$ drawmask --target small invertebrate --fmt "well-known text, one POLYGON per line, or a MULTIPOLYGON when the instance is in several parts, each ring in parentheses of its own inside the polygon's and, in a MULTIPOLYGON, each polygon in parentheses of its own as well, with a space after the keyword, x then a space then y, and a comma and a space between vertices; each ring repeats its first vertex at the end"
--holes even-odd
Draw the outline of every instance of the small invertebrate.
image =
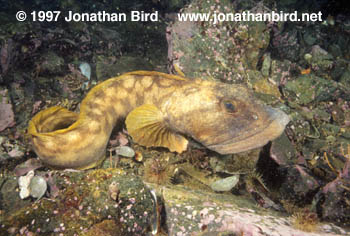
POLYGON ((136 150, 134 158, 136 160, 134 161, 141 162, 143 161, 143 156, 141 152, 137 151, 136 150))
POLYGON ((114 180, 109 186, 108 191, 109 196, 112 200, 117 201, 118 201, 118 199, 120 191, 118 185, 114 180))

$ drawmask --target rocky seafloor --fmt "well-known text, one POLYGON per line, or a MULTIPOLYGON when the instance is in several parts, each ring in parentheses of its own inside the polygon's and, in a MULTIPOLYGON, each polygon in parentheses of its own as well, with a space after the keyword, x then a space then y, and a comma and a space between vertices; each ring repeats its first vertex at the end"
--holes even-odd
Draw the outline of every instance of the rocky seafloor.
POLYGON ((350 72, 350 10, 340 1, 311 1, 307 4, 301 1, 216 1, 212 0, 128 2, 124 1, 89 1, 82 3, 67 0, 54 3, 21 1, 1 4, 0 50, 0 235, 233 235, 350 235, 350 72), (106 161, 98 168, 84 171, 54 170, 41 166, 30 146, 26 134, 27 122, 39 111, 54 105, 59 105, 75 111, 79 111, 79 103, 92 86, 110 77, 129 71, 144 69, 173 73, 181 71, 188 77, 222 81, 228 83, 242 83, 252 89, 258 99, 287 113, 291 120, 282 136, 260 149, 241 154, 221 156, 193 143, 190 149, 181 155, 157 148, 146 149, 134 143, 122 127, 113 133, 106 152, 106 161), (19 10, 51 10, 55 8, 64 12, 70 10, 95 12, 101 10, 127 12, 131 10, 160 11, 160 19, 156 22, 121 22, 117 23, 83 22, 14 22, 13 15, 19 10), (180 21, 176 20, 176 13, 232 13, 248 11, 255 13, 276 11, 295 12, 323 12, 322 22, 237 22, 225 21, 220 23, 180 21))

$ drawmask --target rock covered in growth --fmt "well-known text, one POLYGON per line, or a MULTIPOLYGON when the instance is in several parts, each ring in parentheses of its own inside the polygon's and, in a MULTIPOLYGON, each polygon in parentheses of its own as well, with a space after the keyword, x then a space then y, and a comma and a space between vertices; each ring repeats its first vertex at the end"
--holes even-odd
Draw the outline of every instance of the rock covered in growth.
POLYGON ((309 170, 304 167, 300 165, 291 166, 283 167, 285 173, 284 177, 285 179, 282 184, 281 188, 279 190, 283 199, 288 199, 296 202, 299 204, 305 202, 310 203, 313 197, 316 193, 320 187, 319 181, 313 177, 309 170))
POLYGON ((9 127, 11 127, 15 125, 14 114, 12 107, 12 105, 8 96, 8 92, 7 89, 3 89, 2 91, 0 87, 0 131, 0 132, 9 127))
MULTIPOLYGON (((82 234, 93 235, 93 232, 106 232, 107 235, 111 234, 111 230, 118 228, 119 235, 144 235, 144 230, 147 229, 150 223, 150 218, 153 214, 153 204, 151 196, 148 189, 138 177, 126 173, 119 169, 100 169, 91 171, 79 172, 56 172, 54 177, 60 190, 54 199, 49 199, 44 197, 37 201, 29 199, 21 200, 13 187, 10 193, 4 191, 9 191, 10 187, 5 183, 5 189, 1 189, 2 209, 0 216, 1 227, 0 228, 0 235, 8 235, 9 232, 19 233, 22 228, 29 232, 43 234, 62 234, 67 235, 82 234)), ((9 175, 6 180, 0 177, 1 182, 10 183, 14 177, 9 175)))
MULTIPOLYGON (((194 22, 192 21, 177 21, 167 29, 167 38, 169 46, 168 51, 168 58, 172 64, 178 66, 183 71, 186 76, 193 77, 222 79, 224 81, 228 81, 241 82, 248 78, 247 71, 256 70, 261 56, 269 44, 270 34, 266 24, 263 22, 243 22, 225 21, 215 24, 211 21, 194 22)), ((183 13, 201 13, 206 14, 223 13, 223 14, 240 12, 236 8, 230 1, 217 1, 213 0, 205 1, 195 0, 187 7, 183 9, 183 13)), ((261 12, 266 9, 259 4, 249 11, 252 12, 261 12)))
POLYGON ((295 79, 287 82, 285 86, 284 90, 290 98, 294 98, 297 103, 302 105, 306 105, 310 103, 315 103, 325 101, 332 99, 337 88, 337 84, 331 81, 328 81, 320 77, 313 75, 301 75, 295 79))
MULTIPOLYGON (((348 224, 350 220, 350 205, 348 201, 350 194, 350 145, 348 145, 346 153, 343 149, 341 152, 346 161, 342 169, 337 169, 337 177, 326 185, 318 192, 317 197, 317 206, 320 213, 324 219, 335 221, 335 222, 348 224)), ((329 160, 327 154, 324 155, 325 159, 329 160)), ((332 167, 334 172, 334 167, 332 167)))
POLYGON ((307 236, 326 235, 331 235, 346 234, 346 232, 340 228, 331 225, 323 224, 319 225, 316 232, 303 232, 296 229, 291 226, 291 219, 275 213, 267 212, 258 208, 254 207, 250 201, 230 195, 217 194, 195 191, 182 188, 168 188, 164 187, 162 190, 162 195, 164 202, 166 214, 166 224, 168 228, 168 235, 252 235, 256 236, 263 235, 303 235, 307 236))
POLYGON ((295 28, 289 31, 284 31, 278 30, 275 28, 273 28, 273 34, 274 36, 272 40, 273 49, 275 52, 274 56, 275 55, 276 57, 286 59, 292 61, 296 61, 299 59, 299 55, 301 46, 298 42, 298 32, 295 28))
POLYGON ((325 186, 319 193, 318 204, 318 208, 321 212, 322 218, 340 223, 345 222, 350 222, 350 207, 348 201, 350 194, 350 178, 338 178, 325 186))
POLYGON ((40 64, 40 69, 39 67, 40 72, 45 72, 51 74, 58 74, 62 73, 62 68, 64 65, 64 59, 56 54, 56 53, 52 51, 50 51, 45 54, 45 55, 42 56, 40 64))

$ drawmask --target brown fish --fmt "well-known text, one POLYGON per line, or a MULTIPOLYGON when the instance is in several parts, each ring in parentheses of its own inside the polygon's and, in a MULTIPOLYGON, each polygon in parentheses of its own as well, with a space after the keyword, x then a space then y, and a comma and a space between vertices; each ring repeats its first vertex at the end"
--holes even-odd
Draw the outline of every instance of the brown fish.
POLYGON ((108 141, 113 128, 119 120, 126 117, 127 130, 135 142, 148 147, 155 146, 165 147, 172 151, 180 153, 186 150, 188 142, 187 137, 191 137, 208 148, 221 154, 236 153, 245 151, 262 146, 281 135, 289 120, 288 116, 280 110, 262 105, 255 100, 246 87, 196 79, 187 79, 183 77, 158 72, 136 71, 106 80, 93 88, 82 102, 79 115, 61 107, 52 107, 44 110, 35 115, 29 123, 28 131, 34 150, 44 164, 56 168, 66 168, 85 169, 94 167, 103 161, 108 141))

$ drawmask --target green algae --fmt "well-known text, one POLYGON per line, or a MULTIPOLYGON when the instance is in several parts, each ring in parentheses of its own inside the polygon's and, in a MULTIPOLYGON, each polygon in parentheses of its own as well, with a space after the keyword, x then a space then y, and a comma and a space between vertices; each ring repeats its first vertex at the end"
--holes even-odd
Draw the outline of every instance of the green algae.
POLYGON ((317 102, 326 101, 332 98, 333 94, 336 90, 337 86, 324 79, 313 75, 302 75, 294 80, 288 82, 285 86, 285 91, 292 93, 289 97, 295 96, 295 100, 296 100, 298 104, 302 104, 303 105, 308 104, 312 102, 317 102))

